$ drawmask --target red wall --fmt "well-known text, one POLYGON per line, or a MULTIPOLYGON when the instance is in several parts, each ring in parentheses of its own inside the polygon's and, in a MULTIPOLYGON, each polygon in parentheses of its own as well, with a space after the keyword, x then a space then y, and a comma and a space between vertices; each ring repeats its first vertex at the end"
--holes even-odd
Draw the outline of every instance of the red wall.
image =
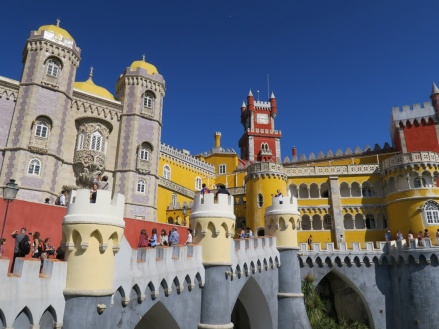
POLYGON ((407 148, 407 152, 426 151, 431 151, 439 153, 439 147, 438 138, 436 134, 436 128, 434 124, 430 123, 426 125, 413 126, 404 128, 404 135, 407 148))
MULTIPOLYGON (((5 256, 12 259, 14 250, 14 245, 15 241, 11 236, 12 231, 16 230, 20 231, 22 227, 26 227, 28 233, 39 231, 43 239, 50 237, 51 241, 55 248, 59 247, 62 237, 62 221, 66 213, 66 207, 16 200, 9 204, 9 206, 3 238, 7 239, 4 245, 5 252, 5 256)), ((163 227, 168 232, 173 225, 159 223, 125 218, 125 229, 124 234, 132 248, 136 248, 141 229, 146 229, 149 237, 153 227, 157 228, 158 235, 163 227)), ((6 202, 0 198, 0 229, 3 224, 6 208, 6 202)), ((187 236, 187 228, 182 226, 177 226, 180 236, 180 242, 185 243, 187 236)), ((31 257, 30 253, 27 257, 31 257)))

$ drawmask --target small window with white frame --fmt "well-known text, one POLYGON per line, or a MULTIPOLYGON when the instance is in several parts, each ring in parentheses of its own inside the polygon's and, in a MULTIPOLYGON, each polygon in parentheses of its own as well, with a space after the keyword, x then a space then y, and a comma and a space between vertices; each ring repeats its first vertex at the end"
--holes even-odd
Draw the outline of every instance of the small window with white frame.
POLYGON ((173 207, 175 207, 177 203, 177 196, 174 192, 172 195, 172 199, 171 202, 173 207))
POLYGON ((202 181, 200 177, 196 177, 195 182, 195 189, 197 190, 201 190, 202 188, 202 181))
POLYGON ((169 165, 164 165, 163 170, 163 178, 170 180, 171 178, 171 167, 170 169, 169 165))
POLYGON ((28 169, 28 174, 33 175, 39 176, 41 172, 41 161, 38 159, 33 159, 29 162, 28 169))
POLYGON ((48 127, 46 123, 41 121, 37 123, 35 127, 35 136, 42 138, 47 138, 48 131, 48 127))
POLYGON ((52 77, 58 77, 59 74, 61 69, 61 63, 57 60, 53 58, 49 58, 46 62, 46 74, 52 77))
POLYGON ((144 180, 143 179, 139 179, 137 183, 137 192, 140 193, 144 194, 146 190, 146 184, 144 180))
POLYGON ((139 157, 140 159, 145 161, 149 161, 149 155, 150 151, 147 147, 143 146, 142 146, 141 150, 140 148, 139 157))
POLYGON ((78 135, 77 150, 83 150, 85 147, 86 134, 83 132, 78 135))
POLYGON ((422 177, 416 177, 414 181, 414 187, 417 188, 421 188, 425 186, 426 186, 426 182, 424 178, 422 177))
POLYGON ((226 174, 226 165, 224 164, 220 164, 218 167, 218 174, 226 174))
POLYGON ((154 104, 155 96, 150 92, 146 92, 144 95, 143 102, 144 108, 152 109, 154 104))

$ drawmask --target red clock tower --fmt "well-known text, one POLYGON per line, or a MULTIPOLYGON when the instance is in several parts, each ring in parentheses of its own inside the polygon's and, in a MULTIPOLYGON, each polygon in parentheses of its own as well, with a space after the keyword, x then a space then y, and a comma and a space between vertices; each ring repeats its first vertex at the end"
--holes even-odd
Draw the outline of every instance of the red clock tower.
POLYGON ((247 105, 243 102, 241 109, 241 122, 244 127, 244 132, 239 141, 239 145, 241 152, 241 159, 251 161, 264 161, 281 162, 280 141, 281 135, 281 131, 275 130, 274 124, 277 113, 277 109, 276 100, 274 94, 272 93, 268 102, 254 100, 254 97, 250 89, 247 99, 247 105))

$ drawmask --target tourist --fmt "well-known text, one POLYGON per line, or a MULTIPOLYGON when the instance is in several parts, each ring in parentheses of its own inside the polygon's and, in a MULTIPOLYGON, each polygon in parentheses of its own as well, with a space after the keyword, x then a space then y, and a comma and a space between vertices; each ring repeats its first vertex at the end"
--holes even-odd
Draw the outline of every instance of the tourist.
POLYGON ((344 243, 344 239, 343 234, 340 234, 339 241, 340 245, 342 243, 344 243))
POLYGON ((49 198, 45 198, 45 204, 50 204, 50 199, 49 198))
POLYGON ((37 232, 33 233, 32 252, 33 250, 32 258, 40 258, 43 250, 40 244, 40 234, 37 230, 37 232))
POLYGON ((225 185, 222 185, 222 184, 218 186, 218 190, 215 195, 216 199, 218 196, 218 194, 223 194, 230 195, 230 192, 226 189, 225 185))
POLYGON ((419 231, 418 236, 418 246, 423 246, 423 235, 422 231, 419 231))
POLYGON ((396 236, 396 238, 398 241, 402 241, 403 239, 403 235, 400 230, 399 230, 396 236))
POLYGON ((312 250, 313 249, 312 246, 313 239, 311 234, 307 240, 307 242, 309 250, 312 250))
POLYGON ((413 231, 410 229, 408 233, 408 239, 409 241, 414 239, 413 231))
POLYGON ((103 175, 102 180, 98 180, 96 183, 99 190, 108 190, 109 185, 108 184, 108 176, 104 176, 103 175))
POLYGON ((385 234, 385 241, 391 241, 391 232, 389 229, 385 234))
POLYGON ((66 204, 66 191, 64 190, 62 190, 60 195, 59 198, 59 204, 57 205, 65 206, 66 204))
POLYGON ((244 238, 246 237, 246 231, 244 227, 243 229, 242 227, 241 232, 239 237, 243 239, 244 238))
POLYGON ((430 238, 430 236, 427 228, 426 230, 425 228, 423 238, 426 239, 426 238, 430 238))
POLYGON ((90 203, 96 203, 97 193, 98 187, 97 183, 95 183, 93 184, 93 188, 90 192, 90 203))
POLYGON ((26 253, 26 251, 21 249, 24 249, 19 246, 24 246, 26 243, 26 248, 30 249, 30 240, 28 236, 26 234, 26 228, 23 227, 20 234, 17 230, 13 231, 11 235, 15 240, 14 250, 14 254, 11 268, 11 272, 13 271, 15 260, 18 257, 25 257, 26 253), (23 243, 21 243, 22 241, 23 239, 23 243))
POLYGON ((436 245, 439 246, 439 229, 437 229, 436 236, 436 245))
POLYGON ((187 231, 188 231, 188 235, 187 237, 186 244, 192 244, 193 239, 192 238, 192 229, 189 228, 187 231))
POLYGON ((276 194, 272 194, 271 196, 273 197, 277 197, 279 202, 279 204, 283 204, 283 195, 280 190, 281 189, 278 189, 276 194))
POLYGON ((202 186, 202 188, 200 192, 201 195, 204 196, 204 194, 209 194, 211 193, 209 189, 207 188, 205 183, 203 183, 202 186))
POLYGON ((160 245, 163 246, 168 246, 169 244, 168 240, 168 236, 165 229, 163 229, 161 230, 160 241, 160 245))
POLYGON ((44 245, 45 251, 47 254, 47 256, 50 256, 55 254, 55 252, 54 248, 51 244, 51 240, 50 238, 46 238, 44 241, 44 245))
POLYGON ((4 239, 0 239, 0 257, 3 257, 5 252, 4 251, 4 242, 7 240, 3 238, 4 239))
POLYGON ((174 227, 169 237, 169 245, 178 245, 179 243, 179 234, 177 230, 178 229, 174 227))
POLYGON ((152 236, 150 240, 149 238, 149 242, 148 246, 155 248, 157 245, 157 230, 158 229, 154 228, 152 230, 152 236))
POLYGON ((252 238, 254 235, 250 227, 246 227, 246 238, 252 238))
POLYGON ((144 248, 148 246, 148 237, 145 229, 142 229, 139 237, 138 248, 144 248))

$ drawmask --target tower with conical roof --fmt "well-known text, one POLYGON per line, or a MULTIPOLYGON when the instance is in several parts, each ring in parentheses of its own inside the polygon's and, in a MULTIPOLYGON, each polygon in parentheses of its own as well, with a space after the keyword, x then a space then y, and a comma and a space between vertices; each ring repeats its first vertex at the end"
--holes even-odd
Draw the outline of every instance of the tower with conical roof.
POLYGON ((241 158, 244 160, 255 161, 280 162, 281 157, 280 144, 281 132, 275 129, 275 119, 277 115, 277 107, 276 98, 272 92, 268 102, 256 100, 250 90, 247 100, 247 105, 243 102, 241 109, 241 122, 244 128, 244 132, 239 141, 239 146, 241 150, 241 158))
POLYGON ((16 179, 21 189, 21 195, 26 195, 26 199, 39 201, 43 199, 42 193, 54 193, 70 172, 68 166, 62 166, 67 161, 64 146, 68 141, 68 136, 64 135, 69 121, 69 111, 71 107, 74 80, 80 61, 80 49, 71 35, 64 29, 59 26, 59 19, 56 25, 45 25, 32 32, 27 40, 22 55, 23 69, 20 82, 19 89, 4 156, 5 170, 2 170, 0 181, 7 181, 11 178, 16 179))
POLYGON ((165 93, 165 80, 154 65, 146 62, 144 55, 142 60, 135 61, 126 69, 117 82, 116 89, 117 95, 123 106, 123 110, 120 116, 119 137, 117 149, 114 179, 115 192, 125 195, 126 201, 125 216, 132 218, 157 220, 156 209, 156 199, 159 180, 158 163, 159 159, 163 100, 165 93))

